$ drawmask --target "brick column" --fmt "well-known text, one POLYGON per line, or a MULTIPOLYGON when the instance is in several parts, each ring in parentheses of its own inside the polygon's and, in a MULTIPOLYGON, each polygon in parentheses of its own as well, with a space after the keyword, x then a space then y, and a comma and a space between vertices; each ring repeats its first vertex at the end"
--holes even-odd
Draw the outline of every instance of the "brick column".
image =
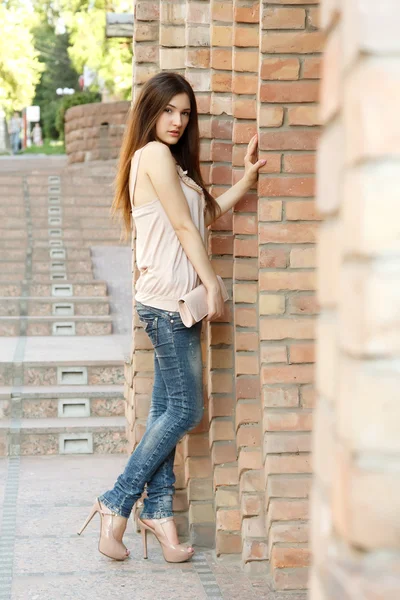
POLYGON ((160 0, 134 0, 134 25, 133 48, 134 59, 133 62, 133 92, 132 97, 135 98, 140 87, 146 82, 148 78, 158 72, 159 68, 159 34, 160 4, 160 0))
MULTIPOLYGON (((129 450, 132 451, 139 442, 144 432, 146 420, 150 404, 153 376, 153 355, 151 344, 138 319, 135 310, 133 310, 132 337, 132 348, 130 361, 126 366, 125 375, 125 389, 127 428, 127 438, 129 442, 129 450)), ((132 96, 135 97, 146 79, 158 70, 158 64, 159 52, 158 48, 159 28, 159 0, 137 0, 134 4, 134 24, 133 47, 134 54, 132 96)), ((135 267, 135 231, 133 231, 132 240, 132 266, 133 280, 135 283, 139 275, 135 267)))
MULTIPOLYGON (((266 557, 265 546, 265 521, 263 517, 263 486, 254 487, 254 478, 262 480, 262 465, 259 381, 259 340, 257 307, 258 303, 257 224, 257 213, 258 199, 255 191, 251 191, 235 206, 233 218, 234 244, 234 313, 235 385, 236 396, 235 417, 236 444, 238 455, 239 496, 242 545, 242 558, 246 569, 265 571, 265 566, 259 560, 266 557)), ((233 51, 233 114, 234 118, 233 137, 233 183, 239 181, 243 175, 244 156, 250 140, 257 131, 257 95, 258 87, 260 3, 235 0, 233 4, 234 12, 233 51)))
POLYGON ((318 324, 318 348, 316 429, 314 438, 315 458, 315 481, 313 489, 313 546, 314 560, 311 600, 333 600, 338 598, 395 600, 399 596, 400 580, 399 460, 400 456, 399 374, 398 361, 400 348, 399 319, 400 292, 398 190, 400 122, 396 99, 400 88, 398 21, 400 17, 400 6, 393 0, 383 3, 322 1, 322 25, 327 34, 321 101, 321 115, 324 127, 318 157, 318 205, 325 218, 319 237, 319 295, 321 314, 318 324))
MULTIPOLYGON (((237 477, 236 449, 234 439, 233 402, 233 336, 231 303, 226 307, 225 322, 209 324, 208 328, 210 345, 208 358, 210 411, 210 442, 214 472, 214 484, 216 519, 216 555, 240 552, 241 545, 237 477)), ((232 100, 231 91, 232 69, 232 3, 211 1, 211 50, 212 84, 211 103, 212 125, 211 157, 212 161, 211 179, 212 185, 211 192, 216 198, 230 188, 232 181, 231 163, 232 149, 232 100)), ((231 296, 232 286, 232 252, 233 248, 232 225, 232 215, 231 211, 218 220, 212 227, 209 240, 209 249, 216 272, 223 277, 231 296)))
POLYGON ((259 283, 260 351, 264 441, 264 465, 266 485, 265 511, 270 564, 275 586, 280 589, 296 589, 306 587, 309 561, 307 522, 311 466, 310 449, 313 367, 313 351, 315 300, 314 246, 317 216, 314 205, 314 153, 317 137, 316 103, 318 98, 318 82, 314 81, 311 65, 315 66, 321 47, 321 34, 315 30, 317 0, 306 1, 303 6, 288 6, 285 0, 262 2, 259 105, 260 147, 262 156, 269 161, 259 182, 259 283))
MULTIPOLYGON (((200 545, 211 547, 215 545, 215 521, 214 500, 212 484, 212 472, 211 455, 209 445, 209 410, 207 388, 207 375, 206 362, 208 343, 207 329, 204 324, 202 334, 202 343, 204 370, 204 398, 205 412, 201 423, 185 437, 184 443, 185 453, 185 466, 186 480, 189 504, 189 518, 192 541, 200 545)), ((211 134, 210 105, 210 9, 208 1, 186 0, 186 25, 185 76, 195 91, 198 110, 201 141, 201 151, 200 156, 202 174, 207 184, 209 182, 211 134)))
POLYGON ((171 70, 184 75, 186 49, 185 51, 185 28, 186 6, 185 0, 163 0, 160 5, 160 70, 165 71, 171 70))

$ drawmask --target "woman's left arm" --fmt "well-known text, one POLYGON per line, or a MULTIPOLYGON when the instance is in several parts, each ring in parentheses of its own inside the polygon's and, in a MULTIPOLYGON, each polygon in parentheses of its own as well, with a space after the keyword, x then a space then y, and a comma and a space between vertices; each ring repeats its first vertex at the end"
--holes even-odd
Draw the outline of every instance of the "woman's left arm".
MULTIPOLYGON (((249 191, 257 180, 259 169, 266 164, 266 160, 257 160, 257 152, 258 138, 256 134, 249 142, 244 161, 245 170, 242 179, 215 200, 220 208, 220 217, 237 204, 240 199, 249 191)), ((214 221, 208 210, 205 217, 205 222, 206 226, 211 225, 214 221)))

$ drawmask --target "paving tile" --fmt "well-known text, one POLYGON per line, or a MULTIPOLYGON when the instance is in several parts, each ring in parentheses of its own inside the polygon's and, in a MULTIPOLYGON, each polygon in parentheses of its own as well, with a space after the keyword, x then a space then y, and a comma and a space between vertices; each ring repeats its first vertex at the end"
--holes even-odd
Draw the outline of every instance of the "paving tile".
MULTIPOLYGON (((141 539, 130 520, 124 540, 132 555, 124 562, 113 561, 97 552, 100 518, 95 517, 81 537, 77 534, 96 496, 111 488, 128 461, 128 455, 88 455, 56 456, 23 456, 20 461, 0 458, 0 525, 4 527, 0 541, 0 600, 182 600, 205 600, 215 598, 226 600, 305 600, 306 594, 273 592, 270 577, 251 577, 242 570, 239 557, 219 561, 212 550, 197 548, 193 562, 179 564, 166 563, 156 539, 149 535, 148 548, 149 560, 143 560, 141 539)), ((63 243, 69 268, 74 260, 82 263, 72 274, 82 272, 81 282, 74 285, 71 301, 82 304, 82 315, 92 314, 92 306, 87 303, 111 302, 112 313, 123 316, 125 320, 114 321, 116 334, 76 337, 38 336, 2 337, 0 347, 0 386, 8 386, 0 391, 7 399, 13 385, 22 385, 37 399, 45 389, 56 398, 61 386, 57 385, 56 368, 61 363, 88 367, 89 383, 100 399, 111 387, 121 390, 122 362, 130 351, 130 302, 131 287, 129 282, 121 293, 121 283, 130 278, 129 247, 115 249, 112 230, 109 237, 99 225, 98 231, 81 226, 96 207, 100 219, 106 219, 110 199, 102 189, 107 178, 113 177, 114 161, 104 164, 75 166, 63 180, 63 243), (90 269, 80 268, 92 264, 96 282, 85 284, 82 278, 90 269), (13 361, 23 363, 25 373, 17 373, 19 384, 12 366, 13 361), (87 176, 100 176, 99 185, 86 186, 87 176), (91 299, 86 298, 89 292, 100 295, 91 299), (105 297, 106 290, 105 280, 112 294, 105 297)), ((23 288, 18 279, 23 270, 7 269, 16 279, 1 278, 0 294, 9 296, 14 312, 3 314, 21 315, 21 297, 35 296, 36 309, 32 314, 51 314, 51 290, 47 265, 49 254, 48 229, 46 225, 48 206, 48 175, 61 174, 66 167, 66 157, 25 157, 0 159, 3 200, 0 196, 0 217, 22 221, 22 226, 12 230, 13 245, 6 230, 0 242, 0 259, 23 264, 27 247, 33 252, 33 273, 39 279, 23 288), (30 206, 30 216, 33 227, 31 240, 26 235, 26 200, 30 206), (12 201, 13 214, 5 213, 4 194, 12 201), (22 192, 23 174, 29 187, 29 199, 22 192)), ((64 386, 64 393, 80 394, 81 386, 64 386)), ((62 426, 73 426, 67 419, 62 426)))
MULTIPOLYGON (((151 534, 148 539, 149 560, 142 559, 141 536, 137 534, 130 520, 124 540, 131 553, 130 558, 123 562, 112 561, 97 551, 100 520, 96 517, 80 537, 76 532, 85 519, 95 495, 109 488, 128 460, 128 456, 45 456, 41 457, 22 457, 20 461, 13 564, 12 596, 7 600, 112 600, 180 600, 185 597, 194 600, 221 599, 230 600, 306 600, 305 594, 273 593, 269 577, 251 577, 242 571, 239 560, 234 558, 224 561, 215 558, 213 551, 198 547, 194 561, 178 564, 165 563, 158 541, 151 534)), ((7 476, 7 459, 1 459, 0 464, 1 481, 7 476)))

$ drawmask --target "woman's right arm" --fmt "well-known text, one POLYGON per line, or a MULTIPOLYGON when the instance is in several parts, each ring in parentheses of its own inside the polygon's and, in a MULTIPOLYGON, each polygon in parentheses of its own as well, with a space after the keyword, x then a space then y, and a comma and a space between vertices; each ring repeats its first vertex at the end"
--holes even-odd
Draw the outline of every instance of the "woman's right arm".
POLYGON ((143 166, 169 219, 188 258, 192 264, 200 279, 207 289, 209 314, 207 320, 220 317, 224 311, 224 305, 218 281, 209 259, 200 234, 193 222, 185 196, 182 190, 173 157, 168 147, 160 142, 152 142, 144 149, 141 160, 143 166))

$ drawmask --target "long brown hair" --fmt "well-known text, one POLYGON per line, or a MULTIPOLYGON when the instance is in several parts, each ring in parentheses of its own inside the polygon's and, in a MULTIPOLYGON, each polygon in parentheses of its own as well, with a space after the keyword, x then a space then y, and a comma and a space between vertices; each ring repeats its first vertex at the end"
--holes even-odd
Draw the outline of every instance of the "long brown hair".
POLYGON ((131 229, 131 207, 129 193, 129 177, 132 158, 136 150, 141 148, 151 141, 156 140, 156 124, 159 117, 172 98, 177 94, 186 93, 190 100, 190 118, 183 134, 177 144, 170 146, 171 153, 183 170, 187 170, 189 176, 203 189, 207 208, 215 219, 219 212, 219 205, 206 189, 200 170, 200 145, 196 99, 192 88, 185 78, 174 72, 160 72, 148 80, 141 89, 140 94, 129 114, 120 152, 118 169, 115 184, 115 192, 111 210, 113 216, 121 212, 127 236, 131 229))

